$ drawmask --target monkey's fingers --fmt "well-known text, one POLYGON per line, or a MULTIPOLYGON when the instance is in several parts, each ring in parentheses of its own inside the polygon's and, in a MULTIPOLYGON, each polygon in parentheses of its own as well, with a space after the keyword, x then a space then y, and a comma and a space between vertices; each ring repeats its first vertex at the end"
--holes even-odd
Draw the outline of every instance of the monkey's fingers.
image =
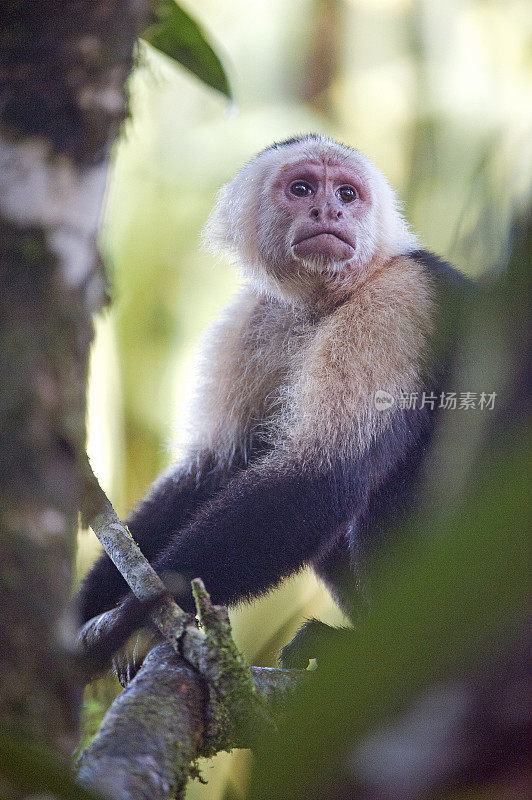
POLYGON ((280 665, 285 668, 293 668, 306 669, 311 658, 325 657, 330 650, 334 650, 340 640, 354 636, 351 628, 334 628, 316 619, 309 619, 302 626, 291 641, 280 652, 280 665))
POLYGON ((149 616, 150 606, 140 603, 131 593, 114 609, 87 623, 80 633, 80 639, 84 649, 84 659, 94 672, 109 669, 112 664, 112 657, 119 649, 123 647, 134 632, 145 624, 149 616))
POLYGON ((154 628, 143 628, 128 641, 126 645, 118 650, 114 655, 112 659, 112 665, 114 670, 121 685, 125 688, 138 672, 146 656, 155 645, 161 641, 161 637, 154 628))
POLYGON ((281 649, 279 657, 279 662, 281 667, 289 669, 306 669, 310 659, 315 657, 317 648, 316 643, 316 637, 314 631, 315 625, 319 626, 322 624, 315 620, 308 620, 304 624, 298 631, 290 642, 281 649))

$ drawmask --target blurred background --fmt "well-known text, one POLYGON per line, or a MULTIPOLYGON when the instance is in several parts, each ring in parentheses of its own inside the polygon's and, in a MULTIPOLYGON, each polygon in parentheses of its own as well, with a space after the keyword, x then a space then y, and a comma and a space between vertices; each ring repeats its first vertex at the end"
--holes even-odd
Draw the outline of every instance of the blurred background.
MULTIPOLYGON (((102 227, 102 248, 112 273, 111 305, 96 321, 89 391, 89 455, 99 479, 123 518, 157 475, 178 456, 185 438, 184 416, 194 379, 194 362, 201 334, 234 292, 240 279, 227 260, 216 260, 201 250, 200 233, 218 188, 247 160, 274 141, 310 131, 321 132, 366 152, 397 188, 407 217, 424 244, 473 276, 496 271, 505 263, 512 221, 525 205, 532 173, 531 13, 524 0, 248 0, 189 0, 182 4, 202 25, 228 73, 234 96, 232 104, 145 43, 140 47, 137 67, 130 82, 131 117, 116 148, 102 227)), ((235 638, 251 664, 275 666, 277 652, 308 615, 338 625, 342 617, 312 575, 303 572, 267 598, 231 612, 235 638)), ((242 751, 219 755, 201 768, 209 785, 192 784, 187 797, 216 800, 228 792, 238 798, 246 781, 249 754, 242 751)), ((108 678, 87 690, 87 718, 96 717, 119 687, 108 678)), ((81 577, 99 550, 92 532, 79 533, 78 573, 81 577)))

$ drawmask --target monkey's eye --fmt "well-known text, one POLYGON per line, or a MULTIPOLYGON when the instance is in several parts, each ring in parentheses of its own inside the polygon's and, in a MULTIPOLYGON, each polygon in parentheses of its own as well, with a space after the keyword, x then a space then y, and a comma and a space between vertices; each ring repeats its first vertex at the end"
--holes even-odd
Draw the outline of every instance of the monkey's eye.
POLYGON ((350 203, 357 199, 358 195, 357 191, 354 187, 349 185, 339 187, 337 191, 337 196, 345 203, 350 203))
POLYGON ((298 197, 307 197, 312 194, 313 191, 311 186, 306 181, 298 180, 290 185, 290 192, 294 195, 298 197))

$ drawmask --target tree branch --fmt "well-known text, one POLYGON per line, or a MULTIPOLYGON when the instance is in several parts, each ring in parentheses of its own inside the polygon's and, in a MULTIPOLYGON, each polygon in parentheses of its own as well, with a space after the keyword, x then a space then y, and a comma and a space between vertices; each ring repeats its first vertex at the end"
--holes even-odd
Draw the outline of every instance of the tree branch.
MULTIPOLYGON (((191 617, 178 606, 160 578, 135 542, 126 526, 122 523, 109 500, 99 484, 85 454, 83 466, 83 485, 81 510, 84 521, 92 528, 104 549, 126 581, 134 594, 142 602, 149 602, 152 607, 152 620, 164 638, 172 644, 176 650, 178 641, 191 617)), ((88 622, 80 633, 80 641, 85 647, 96 642, 99 636, 113 625, 116 612, 112 610, 88 622)))
MULTIPOLYGON (((150 652, 138 674, 112 705, 105 717, 95 738, 78 761, 78 779, 82 784, 111 795, 116 800, 166 800, 171 796, 183 797, 187 779, 195 773, 194 762, 198 756, 213 755, 212 742, 207 733, 208 705, 203 678, 181 657, 177 655, 168 643, 158 645, 150 652)), ((268 705, 272 720, 280 715, 288 696, 305 676, 305 672, 251 667, 253 689, 268 705)), ((250 746, 258 731, 244 733, 235 729, 232 740, 226 738, 224 749, 250 746)))
MULTIPOLYGON (((190 618, 175 602, 116 514, 86 460, 84 467, 83 515, 138 599, 151 604, 151 618, 166 641, 151 650, 138 674, 111 706, 94 740, 81 756, 79 763, 79 781, 119 800, 166 800, 170 796, 183 797, 188 778, 195 773, 194 759, 238 746, 248 746, 261 731, 275 724, 289 695, 307 673, 295 670, 250 668, 233 641, 227 608, 213 605, 201 579, 192 580, 192 587, 201 629, 197 628, 190 618)), ((87 622, 80 632, 79 639, 84 648, 93 648, 101 635, 114 626, 118 612, 115 608, 87 622)))

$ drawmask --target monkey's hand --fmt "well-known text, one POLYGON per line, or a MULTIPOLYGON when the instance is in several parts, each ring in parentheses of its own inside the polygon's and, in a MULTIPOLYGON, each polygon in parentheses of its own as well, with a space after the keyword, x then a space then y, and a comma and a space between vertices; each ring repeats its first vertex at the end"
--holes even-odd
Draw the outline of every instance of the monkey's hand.
POLYGON ((279 665, 286 669, 306 669, 310 659, 317 658, 320 654, 324 654, 341 639, 352 634, 352 630, 348 628, 334 628, 316 619, 308 619, 289 643, 282 648, 279 655, 279 665))

